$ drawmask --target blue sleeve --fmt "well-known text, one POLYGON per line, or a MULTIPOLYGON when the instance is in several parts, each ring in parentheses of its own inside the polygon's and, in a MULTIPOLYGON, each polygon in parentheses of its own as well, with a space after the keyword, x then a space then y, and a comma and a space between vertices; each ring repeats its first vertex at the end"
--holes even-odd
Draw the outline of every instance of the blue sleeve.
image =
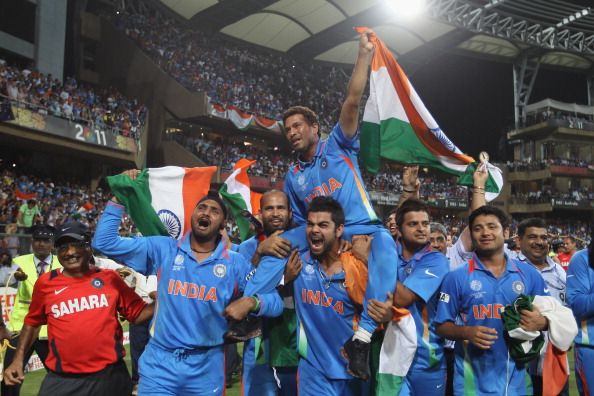
POLYGON ((251 276, 252 266, 243 255, 239 254, 233 254, 234 266, 237 271, 237 276, 236 278, 238 282, 239 295, 242 295, 251 276))
POLYGON ((248 281, 243 295, 250 296, 262 293, 269 293, 275 291, 283 276, 287 260, 288 259, 280 259, 270 256, 263 256, 252 278, 248 281))
POLYGON ((570 262, 567 274, 567 303, 571 308, 577 320, 581 321, 594 315, 594 271, 589 267, 587 250, 582 250, 573 256, 570 262))
POLYGON ((260 294, 257 295, 260 301, 260 308, 256 315, 256 316, 275 317, 282 315, 284 309, 284 305, 283 300, 278 293, 279 292, 274 291, 270 293, 260 294))
POLYGON ((238 253, 242 255, 245 259, 251 262, 253 255, 254 255, 258 245, 257 240, 253 237, 251 238, 246 240, 240 244, 237 250, 238 253))
POLYGON ((355 154, 359 152, 360 147, 359 130, 355 134, 352 139, 345 137, 344 133, 341 127, 339 122, 334 127, 328 138, 329 149, 333 149, 337 146, 344 150, 350 151, 355 153, 355 154))
POLYGON ((414 269, 404 282, 403 284, 417 295, 426 303, 435 293, 439 288, 445 276, 449 271, 449 266, 446 257, 440 253, 430 253, 417 262, 414 269))
POLYGON ((171 242, 171 238, 162 236, 154 237, 125 238, 118 235, 118 231, 122 215, 124 211, 124 207, 109 201, 97 225, 96 231, 92 243, 92 247, 105 255, 132 268, 139 273, 146 275, 154 274, 162 261, 159 257, 158 254, 161 249, 152 249, 152 244, 165 244, 167 247, 171 242))
POLYGON ((293 177, 290 172, 293 172, 293 168, 290 168, 286 174, 283 189, 287 195, 289 200, 292 213, 293 221, 296 224, 301 225, 305 224, 306 220, 306 210, 305 203, 301 201, 293 189, 293 177))
POLYGON ((460 305, 460 292, 458 286, 457 278, 456 274, 460 271, 456 270, 455 272, 450 272, 445 277, 442 284, 437 308, 437 312, 434 321, 437 324, 448 322, 456 323, 456 319, 459 315, 460 305))
POLYGON ((230 250, 234 252, 239 252, 239 249, 240 245, 233 243, 231 243, 231 245, 230 250))

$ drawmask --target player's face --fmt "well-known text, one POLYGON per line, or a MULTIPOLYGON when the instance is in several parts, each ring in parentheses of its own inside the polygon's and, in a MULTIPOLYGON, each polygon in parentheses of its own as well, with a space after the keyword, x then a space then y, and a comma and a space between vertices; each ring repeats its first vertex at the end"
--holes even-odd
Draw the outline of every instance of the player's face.
POLYGON ((278 230, 285 230, 288 228, 290 217, 290 209, 289 209, 287 196, 281 192, 276 192, 265 195, 262 199, 261 206, 261 214, 264 230, 269 235, 278 230))
POLYGON ((533 227, 528 227, 520 241, 521 252, 534 264, 540 264, 545 262, 549 252, 549 237, 545 228, 533 227))
POLYGON ((570 253, 576 250, 576 243, 574 242, 569 238, 565 238, 563 244, 564 250, 566 253, 570 253))
POLYGON ((310 250, 313 256, 320 257, 327 253, 333 249, 338 250, 339 242, 342 235, 344 226, 342 225, 336 226, 329 212, 310 212, 308 216, 306 229, 306 233, 310 250))
POLYGON ((53 241, 48 238, 36 238, 32 240, 32 246, 33 252, 36 257, 40 259, 44 259, 50 254, 53 247, 53 241))
POLYGON ((194 210, 191 220, 192 231, 194 238, 198 241, 209 241, 218 237, 220 231, 224 226, 224 213, 222 208, 216 201, 208 199, 198 204, 194 210))
POLYGON ((87 272, 89 268, 89 265, 92 253, 89 243, 84 241, 79 241, 72 238, 63 238, 57 246, 56 245, 57 256, 60 263, 64 269, 65 273, 75 276, 79 274, 83 274, 87 272))
POLYGON ((389 231, 393 238, 399 237, 398 236, 398 229, 396 223, 396 215, 397 214, 394 213, 390 214, 386 222, 386 227, 389 231))
POLYGON ((412 211, 404 214, 404 218, 402 224, 399 229, 403 243, 409 246, 417 246, 424 245, 429 242, 430 228, 429 216, 427 212, 423 211, 412 211))
POLYGON ((504 241, 504 235, 502 226, 497 216, 493 215, 478 215, 475 219, 471 227, 471 237, 475 252, 480 256, 489 256, 503 251, 504 241))
POLYGON ((317 143, 319 126, 316 124, 310 126, 302 114, 296 114, 287 118, 284 125, 285 129, 285 135, 292 149, 300 153, 304 153, 311 149, 311 147, 317 143))
POLYGON ((453 242, 452 235, 448 234, 447 237, 447 247, 451 247, 453 246, 453 242))
POLYGON ((447 252, 447 247, 446 238, 442 233, 438 232, 431 232, 429 238, 430 243, 433 249, 437 250, 445 255, 447 252))

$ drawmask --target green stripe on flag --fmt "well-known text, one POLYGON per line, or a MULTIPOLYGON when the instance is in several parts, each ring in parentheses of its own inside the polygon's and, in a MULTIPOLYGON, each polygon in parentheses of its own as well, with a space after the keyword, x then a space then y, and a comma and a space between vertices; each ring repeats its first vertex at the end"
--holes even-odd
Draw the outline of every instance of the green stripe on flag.
POLYGON ((376 376, 377 382, 377 386, 375 396, 389 396, 398 395, 404 382, 405 377, 402 377, 389 374, 377 373, 376 376))
POLYGON ((467 347, 463 345, 464 351, 464 394, 466 396, 477 396, 476 382, 472 365, 470 361, 470 357, 467 351, 467 347))
POLYGON ((371 172, 375 169, 379 170, 379 165, 380 157, 405 164, 427 166, 451 174, 459 176, 461 173, 451 168, 447 167, 430 151, 420 142, 412 126, 407 122, 394 118, 390 118, 382 121, 378 124, 367 122, 363 122, 361 126, 361 159, 367 169, 371 172))
POLYGON ((106 177, 111 190, 119 201, 123 204, 140 232, 145 236, 152 236, 159 235, 168 236, 169 234, 151 204, 152 200, 149 185, 149 172, 145 168, 134 181, 128 176, 123 174, 106 177))
POLYGON ((223 184, 220 189, 219 192, 221 195, 232 214, 238 227, 240 233, 240 237, 241 241, 245 241, 247 239, 251 236, 250 222, 242 214, 243 212, 248 210, 245 202, 242 196, 238 193, 230 194, 227 189, 227 184, 223 184))

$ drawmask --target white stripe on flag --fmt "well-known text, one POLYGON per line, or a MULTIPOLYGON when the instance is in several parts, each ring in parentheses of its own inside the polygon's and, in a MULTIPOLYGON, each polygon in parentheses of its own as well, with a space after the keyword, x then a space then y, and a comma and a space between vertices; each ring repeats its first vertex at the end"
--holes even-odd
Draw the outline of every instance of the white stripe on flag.
POLYGON ((181 167, 170 166, 159 168, 149 168, 149 187, 152 199, 152 206, 157 214, 162 210, 168 210, 178 216, 182 229, 180 235, 184 235, 185 231, 183 228, 184 224, 183 184, 183 179, 185 175, 185 169, 181 167))

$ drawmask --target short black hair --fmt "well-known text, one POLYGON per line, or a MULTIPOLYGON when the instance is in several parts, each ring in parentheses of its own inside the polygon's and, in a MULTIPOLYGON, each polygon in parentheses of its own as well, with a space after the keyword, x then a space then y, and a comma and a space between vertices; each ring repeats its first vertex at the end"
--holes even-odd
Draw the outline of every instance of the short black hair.
POLYGON ((318 136, 321 136, 321 127, 318 116, 314 111, 309 108, 305 106, 292 106, 283 113, 282 117, 283 123, 282 125, 284 130, 286 121, 290 117, 298 114, 302 115, 306 122, 311 126, 318 125, 318 136))
POLYGON ((403 223, 405 214, 411 212, 424 212, 429 213, 429 207, 425 202, 418 199, 411 198, 404 201, 398 208, 396 212, 396 223, 398 227, 401 227, 403 223))
POLYGON ((546 224, 544 220, 540 218, 532 217, 534 218, 528 218, 520 222, 518 226, 518 236, 521 238, 525 235, 526 229, 531 227, 542 228, 546 229, 546 224))
POLYGON ((468 224, 469 228, 473 229, 472 228, 474 221, 478 216, 492 215, 497 217, 503 229, 509 228, 509 219, 503 210, 494 206, 489 205, 485 205, 475 210, 470 214, 468 224))
POLYGON ((336 226, 343 225, 345 224, 345 217, 343 209, 341 205, 337 201, 330 197, 324 196, 314 197, 309 206, 307 211, 307 215, 313 212, 315 213, 324 212, 330 213, 332 221, 334 222, 336 226))

